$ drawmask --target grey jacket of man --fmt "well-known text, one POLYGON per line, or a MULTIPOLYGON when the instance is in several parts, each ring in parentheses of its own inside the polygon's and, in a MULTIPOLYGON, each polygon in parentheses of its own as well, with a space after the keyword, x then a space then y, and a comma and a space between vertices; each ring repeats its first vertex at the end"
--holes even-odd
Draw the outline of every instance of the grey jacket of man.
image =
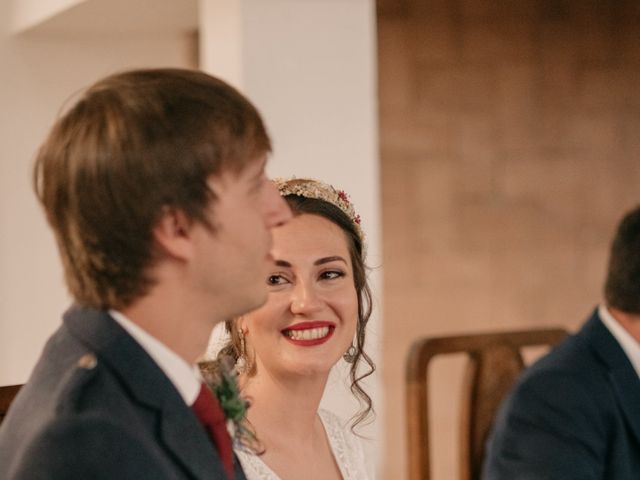
MULTIPOLYGON (((65 314, 63 325, 49 340, 29 380, 15 399, 0 429, 0 476, 3 480, 18 479, 146 479, 150 480, 179 479, 226 479, 220 459, 205 431, 172 383, 141 346, 105 312, 73 307, 65 314)), ((241 480, 245 478, 236 459, 236 479, 241 480)))

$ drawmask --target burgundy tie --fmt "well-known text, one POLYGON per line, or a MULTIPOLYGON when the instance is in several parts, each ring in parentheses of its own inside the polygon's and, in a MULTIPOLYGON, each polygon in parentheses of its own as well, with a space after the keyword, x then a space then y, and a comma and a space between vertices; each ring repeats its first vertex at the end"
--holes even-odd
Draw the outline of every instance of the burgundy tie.
POLYGON ((226 428, 226 419, 218 401, 207 387, 202 382, 199 394, 191 408, 194 412, 206 430, 216 447, 226 472, 229 479, 234 480, 233 457, 233 453, 231 439, 226 428))

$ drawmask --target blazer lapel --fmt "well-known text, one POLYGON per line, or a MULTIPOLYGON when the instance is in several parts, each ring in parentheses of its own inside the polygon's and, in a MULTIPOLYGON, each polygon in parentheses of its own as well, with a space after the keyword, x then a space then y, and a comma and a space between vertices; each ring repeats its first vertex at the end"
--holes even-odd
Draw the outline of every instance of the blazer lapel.
POLYGON ((64 322, 70 332, 98 354, 99 358, 107 363, 125 386, 135 401, 158 412, 159 426, 159 435, 158 442, 165 447, 178 463, 195 478, 205 480, 226 478, 224 470, 213 445, 195 415, 186 404, 175 387, 160 368, 137 342, 115 321, 106 312, 74 306, 64 314, 64 322))
POLYGON ((638 442, 640 442, 640 384, 640 380, 635 372, 629 372, 628 369, 617 368, 610 371, 610 376, 619 400, 619 403, 631 428, 638 442))
POLYGON ((608 375, 618 400, 619 405, 636 439, 640 442, 640 379, 624 351, 615 338, 602 322, 596 312, 584 327, 583 332, 589 342, 595 350, 598 356, 608 368, 608 375))
POLYGON ((197 479, 227 479, 224 469, 213 444, 195 416, 189 409, 177 409, 170 407, 163 411, 161 422, 161 433, 162 441, 166 446, 186 468, 190 470, 197 479))

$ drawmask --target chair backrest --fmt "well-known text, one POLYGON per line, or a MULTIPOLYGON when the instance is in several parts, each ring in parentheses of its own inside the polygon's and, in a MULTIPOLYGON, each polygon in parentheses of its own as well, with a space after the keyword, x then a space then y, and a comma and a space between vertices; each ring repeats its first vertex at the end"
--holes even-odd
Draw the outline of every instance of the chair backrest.
POLYGON ((555 345, 567 336, 567 330, 556 328, 553 329, 524 330, 496 333, 487 333, 456 336, 423 338, 414 342, 409 354, 406 369, 408 447, 410 480, 428 480, 430 476, 428 389, 428 366, 433 357, 442 355, 466 353, 468 358, 464 382, 461 417, 460 480, 480 480, 485 443, 498 407, 525 366, 521 350, 526 347, 555 345))
POLYGON ((10 405, 13 400, 22 386, 23 385, 13 385, 9 386, 0 386, 0 425, 6 415, 10 405))

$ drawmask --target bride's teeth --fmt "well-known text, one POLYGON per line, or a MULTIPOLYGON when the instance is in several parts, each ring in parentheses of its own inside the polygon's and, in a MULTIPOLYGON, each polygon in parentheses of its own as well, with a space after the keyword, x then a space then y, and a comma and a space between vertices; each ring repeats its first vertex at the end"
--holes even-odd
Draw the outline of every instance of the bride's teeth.
POLYGON ((329 334, 329 327, 325 326, 326 327, 319 327, 310 329, 300 330, 290 330, 286 331, 286 335, 290 338, 296 340, 313 340, 325 337, 329 334))

